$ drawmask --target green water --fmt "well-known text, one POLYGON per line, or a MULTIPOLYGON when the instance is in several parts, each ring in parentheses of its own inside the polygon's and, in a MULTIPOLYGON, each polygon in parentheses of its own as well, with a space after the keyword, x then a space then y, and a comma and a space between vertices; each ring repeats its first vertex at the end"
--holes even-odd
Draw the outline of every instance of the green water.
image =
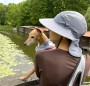
POLYGON ((33 61, 35 53, 35 48, 37 44, 37 43, 34 44, 30 46, 26 46, 23 44, 28 37, 28 34, 25 34, 17 32, 13 32, 13 30, 11 29, 14 29, 8 26, 0 26, 0 32, 8 37, 17 45, 18 45, 18 48, 22 50, 25 54, 29 56, 31 60, 32 59, 33 61))
POLYGON ((11 75, 13 75, 19 72, 23 72, 24 70, 24 73, 26 69, 26 71, 29 70, 31 67, 32 69, 34 59, 35 51, 35 46, 38 44, 34 44, 31 46, 27 46, 23 45, 24 41, 27 39, 28 35, 28 34, 17 33, 12 31, 12 30, 7 27, 8 28, 4 27, 1 27, 0 34, 0 78, 11 75))
POLYGON ((35 50, 35 46, 36 48, 37 43, 30 46, 25 46, 24 43, 27 38, 28 38, 28 34, 23 35, 23 33, 13 33, 13 35, 8 37, 15 43, 15 44, 19 46, 18 48, 22 50, 25 54, 29 56, 30 59, 34 60, 35 50))

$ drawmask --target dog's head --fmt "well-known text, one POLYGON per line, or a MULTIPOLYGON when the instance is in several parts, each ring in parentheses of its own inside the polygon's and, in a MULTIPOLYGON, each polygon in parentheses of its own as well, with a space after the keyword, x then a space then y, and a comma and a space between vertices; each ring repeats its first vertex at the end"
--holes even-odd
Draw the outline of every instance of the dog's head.
POLYGON ((38 41, 39 41, 40 38, 42 34, 42 30, 39 28, 35 27, 29 34, 29 35, 28 39, 24 42, 24 45, 30 46, 32 44, 38 41))

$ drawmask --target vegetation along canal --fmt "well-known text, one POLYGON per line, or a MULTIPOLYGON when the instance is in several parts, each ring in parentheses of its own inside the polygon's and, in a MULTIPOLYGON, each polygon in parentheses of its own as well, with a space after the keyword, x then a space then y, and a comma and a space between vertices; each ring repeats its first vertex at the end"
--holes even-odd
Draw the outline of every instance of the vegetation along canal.
POLYGON ((26 71, 30 69, 31 67, 32 69, 34 58, 33 59, 35 52, 34 48, 35 49, 36 44, 33 45, 29 47, 30 46, 24 46, 23 44, 26 39, 27 39, 27 36, 21 35, 23 34, 13 32, 11 27, 5 26, 0 26, 0 33, 1 31, 0 36, 0 78, 10 75, 12 75, 16 73, 23 72, 26 70, 26 71))

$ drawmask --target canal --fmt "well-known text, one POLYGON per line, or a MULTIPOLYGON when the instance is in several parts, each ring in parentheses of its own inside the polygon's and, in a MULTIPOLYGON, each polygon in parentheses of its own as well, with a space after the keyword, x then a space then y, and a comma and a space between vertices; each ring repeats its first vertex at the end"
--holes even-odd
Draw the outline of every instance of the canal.
POLYGON ((36 45, 38 44, 34 44, 31 46, 24 46, 23 44, 26 39, 27 39, 28 35, 29 34, 24 34, 24 35, 21 33, 10 31, 5 31, 7 30, 3 31, 5 30, 0 30, 1 31, 0 36, 0 78, 7 77, 5 76, 13 75, 17 73, 23 73, 29 70, 33 67, 34 58, 35 50, 34 50, 36 45))

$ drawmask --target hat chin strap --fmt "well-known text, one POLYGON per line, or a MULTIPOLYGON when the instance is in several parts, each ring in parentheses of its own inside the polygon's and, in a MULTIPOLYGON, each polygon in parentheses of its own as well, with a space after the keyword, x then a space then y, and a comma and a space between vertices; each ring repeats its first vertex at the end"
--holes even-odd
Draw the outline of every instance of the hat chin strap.
POLYGON ((69 53, 72 55, 76 57, 81 57, 82 55, 82 50, 79 46, 79 39, 76 40, 71 42, 69 49, 69 53))
POLYGON ((58 48, 61 42, 63 37, 61 35, 61 37, 56 47, 58 48))

